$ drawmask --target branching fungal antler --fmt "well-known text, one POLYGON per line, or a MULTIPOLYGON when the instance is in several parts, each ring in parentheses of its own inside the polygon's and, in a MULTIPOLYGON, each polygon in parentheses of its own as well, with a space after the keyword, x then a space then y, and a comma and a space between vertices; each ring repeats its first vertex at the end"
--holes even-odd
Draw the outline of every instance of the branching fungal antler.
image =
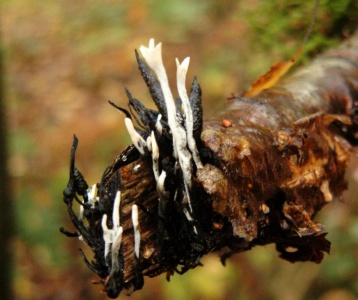
POLYGON ((71 154, 70 179, 64 194, 70 217, 78 232, 73 233, 60 229, 69 237, 79 237, 94 251, 94 261, 90 262, 81 254, 89 268, 100 276, 109 297, 116 298, 123 288, 130 292, 143 288, 143 276, 156 276, 167 271, 168 277, 176 272, 181 274, 200 265, 200 258, 209 252, 221 250, 222 262, 233 253, 247 250, 256 245, 275 243, 281 257, 290 261, 311 261, 319 263, 330 248, 330 242, 325 239, 326 232, 323 225, 311 220, 321 207, 340 195, 346 186, 344 176, 352 144, 357 144, 358 70, 358 38, 356 37, 339 48, 327 53, 280 84, 253 97, 233 99, 225 111, 202 123, 201 88, 194 77, 189 96, 185 87, 189 58, 180 63, 177 59, 177 84, 179 99, 175 102, 161 57, 161 44, 155 45, 152 39, 147 47, 139 47, 144 60, 136 53, 139 70, 159 111, 148 109, 128 92, 130 112, 110 103, 125 114, 125 124, 134 144, 123 151, 105 171, 100 182, 89 189, 82 175, 75 166, 75 156, 78 140, 74 138, 71 154), (79 216, 74 213, 72 207, 73 199, 81 204, 79 216), (133 124, 132 118, 136 121, 138 128, 133 124))

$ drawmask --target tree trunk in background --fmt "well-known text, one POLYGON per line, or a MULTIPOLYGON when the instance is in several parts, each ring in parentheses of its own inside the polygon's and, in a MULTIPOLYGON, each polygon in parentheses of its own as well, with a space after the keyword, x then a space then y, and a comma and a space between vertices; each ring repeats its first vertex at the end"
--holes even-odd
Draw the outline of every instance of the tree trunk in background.
MULTIPOLYGON (((12 286, 11 282, 12 272, 12 255, 10 247, 10 241, 13 234, 14 222, 13 205, 10 193, 10 183, 7 165, 8 150, 7 145, 7 130, 4 95, 4 74, 3 49, 0 49, 0 126, 0 193, 1 191, 0 200, 0 264, 1 268, 0 277, 0 294, 1 299, 13 299, 12 294, 12 286)), ((0 31, 0 47, 2 40, 0 31)))

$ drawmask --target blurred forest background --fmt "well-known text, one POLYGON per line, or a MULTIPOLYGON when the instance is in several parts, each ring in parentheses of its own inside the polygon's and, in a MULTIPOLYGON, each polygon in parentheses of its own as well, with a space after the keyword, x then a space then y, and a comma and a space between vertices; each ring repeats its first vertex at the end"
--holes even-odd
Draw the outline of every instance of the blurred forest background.
MULTIPOLYGON (((153 0, 149 1, 81 0, 75 1, 3 0, 1 10, 2 51, 4 68, 4 90, 8 136, 8 166, 11 178, 11 193, 13 198, 8 208, 14 207, 15 217, 6 230, 15 229, 10 245, 13 256, 12 273, 12 288, 15 299, 107 299, 100 286, 91 284, 97 277, 86 268, 78 253, 80 246, 91 259, 89 249, 78 240, 67 238, 59 232, 59 227, 72 228, 61 196, 68 179, 69 156, 73 133, 77 135, 80 141, 76 162, 90 184, 98 182, 104 170, 130 141, 123 125, 123 116, 106 102, 111 100, 122 106, 126 106, 125 87, 129 88, 133 95, 152 108, 146 87, 140 78, 133 51, 153 37, 163 43, 163 55, 170 79, 175 80, 175 58, 191 57, 188 81, 196 74, 202 87, 205 115, 209 116, 222 106, 231 93, 238 95, 276 62, 290 58, 300 46, 313 13, 314 1, 214 0, 153 0)), ((133 294, 131 299, 316 299, 358 299, 358 155, 352 155, 352 164, 347 174, 349 189, 342 198, 325 207, 318 217, 326 226, 332 249, 320 265, 309 263, 291 264, 279 258, 273 246, 258 247, 246 253, 236 255, 229 259, 226 267, 221 266, 218 256, 212 253, 203 259, 204 267, 193 270, 182 276, 175 274, 167 284, 164 275, 151 279, 146 277, 144 289, 133 294)), ((325 49, 339 43, 353 31, 358 22, 358 2, 354 0, 329 1, 321 0, 314 32, 307 43, 301 64, 325 49)), ((118 299, 128 299, 125 294, 118 299)))

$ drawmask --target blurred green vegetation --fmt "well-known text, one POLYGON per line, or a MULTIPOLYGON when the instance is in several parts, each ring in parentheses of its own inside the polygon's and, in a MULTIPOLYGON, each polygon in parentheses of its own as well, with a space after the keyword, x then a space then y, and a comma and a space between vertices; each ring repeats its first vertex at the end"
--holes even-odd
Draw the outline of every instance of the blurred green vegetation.
MULTIPOLYGON (((122 117, 106 103, 110 99, 125 107, 126 99, 123 87, 128 87, 134 96, 151 106, 145 84, 141 80, 135 62, 133 50, 153 37, 163 42, 163 53, 169 76, 174 76, 174 58, 192 57, 188 76, 197 75, 203 90, 205 114, 209 116, 225 103, 225 98, 232 93, 239 94, 274 63, 291 57, 301 44, 313 12, 314 1, 266 1, 262 0, 220 1, 190 1, 186 0, 144 1, 83 0, 77 1, 4 0, 2 4, 2 25, 6 75, 6 103, 10 128, 10 153, 9 164, 15 201, 17 229, 12 245, 16 260, 16 267, 13 287, 17 299, 105 299, 98 286, 93 286, 89 281, 97 279, 83 264, 77 251, 83 244, 60 235, 58 228, 62 226, 71 228, 62 199, 62 191, 67 182, 70 146, 74 132, 79 137, 78 164, 90 183, 98 182, 103 171, 130 141, 123 128, 122 117)), ((326 256, 321 265, 305 264, 290 264, 277 258, 277 254, 272 246, 257 248, 229 259, 224 269, 214 253, 203 260, 205 267, 193 270, 183 276, 175 275, 168 284, 163 276, 147 280, 144 290, 134 293, 132 299, 339 299, 352 299, 358 296, 358 182, 357 158, 353 157, 349 173, 350 187, 344 198, 348 203, 336 202, 326 207, 318 217, 326 224, 332 244, 331 256, 326 256)), ((353 31, 358 19, 358 2, 353 0, 330 1, 322 0, 314 30, 306 46, 301 62, 339 42, 353 31)))

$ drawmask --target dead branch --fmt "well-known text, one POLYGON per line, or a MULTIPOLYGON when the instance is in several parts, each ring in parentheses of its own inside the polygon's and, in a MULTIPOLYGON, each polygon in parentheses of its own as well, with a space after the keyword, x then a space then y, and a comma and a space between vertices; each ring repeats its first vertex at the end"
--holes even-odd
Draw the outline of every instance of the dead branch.
POLYGON ((202 122, 201 91, 195 78, 189 97, 182 82, 185 77, 188 61, 178 64, 178 86, 180 101, 176 103, 167 88, 162 67, 153 57, 160 47, 151 43, 149 47, 140 49, 145 61, 137 54, 139 69, 158 108, 158 112, 146 108, 128 92, 132 113, 120 108, 126 115, 126 124, 134 145, 125 150, 104 173, 101 182, 89 190, 81 174, 75 167, 76 139, 73 146, 71 157, 70 181, 64 193, 64 199, 77 232, 61 231, 69 236, 78 236, 90 246, 95 256, 92 262, 85 260, 88 266, 101 277, 108 296, 116 298, 124 287, 130 292, 143 287, 143 275, 152 277, 166 272, 168 279, 175 272, 181 274, 199 265, 201 256, 213 251, 221 251, 222 262, 232 254, 250 249, 254 246, 275 243, 281 257, 292 262, 303 261, 321 262, 324 252, 330 251, 330 242, 325 239, 326 232, 323 225, 312 220, 322 207, 341 195, 346 186, 344 176, 352 146, 358 143, 358 34, 340 46, 324 54, 277 85, 254 96, 232 99, 225 110, 212 119, 202 122), (79 217, 72 212, 72 203, 75 198, 81 203, 82 207, 79 217), (133 128, 132 118, 136 118, 139 128, 133 128))

